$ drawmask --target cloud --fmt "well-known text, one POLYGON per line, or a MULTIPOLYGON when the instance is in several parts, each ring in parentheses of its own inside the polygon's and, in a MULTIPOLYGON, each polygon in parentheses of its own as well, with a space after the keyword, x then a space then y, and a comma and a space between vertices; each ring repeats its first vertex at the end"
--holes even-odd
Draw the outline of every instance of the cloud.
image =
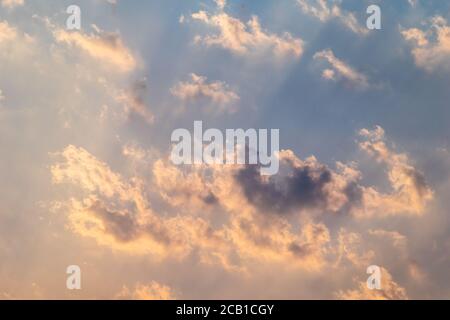
POLYGON ((372 290, 367 287, 366 281, 360 282, 357 289, 345 291, 339 291, 336 295, 338 299, 349 300, 407 300, 408 296, 405 289, 398 285, 393 279, 390 273, 386 269, 382 268, 381 275, 381 290, 372 290))
MULTIPOLYGON (((214 44, 222 54, 198 61, 198 51, 183 45, 184 35, 174 41, 182 52, 172 52, 168 45, 161 49, 150 45, 171 36, 178 23, 159 25, 156 19, 147 19, 151 27, 145 38, 123 29, 116 34, 136 62, 135 68, 121 68, 114 59, 91 53, 74 40, 58 42, 52 35, 64 18, 52 26, 7 13, 8 22, 3 22, 2 34, 10 34, 0 42, 0 87, 6 97, 0 116, 3 154, 0 163, 3 184, 0 214, 0 281, 4 298, 43 298, 70 299, 74 297, 54 276, 73 263, 81 265, 86 281, 99 284, 75 295, 89 299, 119 298, 128 299, 178 297, 178 289, 186 299, 299 299, 328 299, 341 290, 343 297, 371 295, 358 285, 366 279, 366 266, 376 263, 392 272, 399 288, 406 287, 408 298, 444 297, 449 244, 445 219, 447 182, 446 169, 433 151, 437 146, 419 147, 420 167, 416 162, 416 155, 394 145, 386 132, 378 127, 360 130, 354 150, 345 147, 344 164, 337 161, 319 145, 315 158, 286 149, 281 154, 279 174, 268 178, 255 175, 258 167, 209 165, 175 166, 170 162, 166 150, 170 128, 189 125, 189 117, 173 116, 172 102, 223 106, 218 101, 226 101, 220 93, 233 93, 248 98, 250 93, 236 88, 242 80, 261 93, 255 99, 268 106, 274 101, 283 105, 296 101, 295 84, 305 82, 300 73, 304 66, 290 69, 281 84, 262 64, 253 65, 257 53, 269 58, 276 56, 274 44, 265 46, 246 38, 239 44, 247 50, 236 55, 252 65, 238 71, 220 64, 231 49, 214 44), (196 71, 200 84, 191 77, 177 79, 164 65, 168 60, 177 62, 176 55, 185 57, 175 69, 183 73, 196 71), (139 49, 148 53, 149 81, 140 78, 139 49), (178 101, 170 96, 169 89, 192 85, 194 94, 186 94, 178 101), (153 125, 144 127, 134 121, 123 122, 138 115, 153 125), (67 244, 68 250, 61 250, 61 243, 67 244), (226 77, 211 75, 226 72, 226 77), (18 243, 17 234, 24 235, 18 243)), ((243 22, 245 32, 254 38, 256 34, 246 22, 250 9, 260 11, 261 30, 267 36, 284 37, 278 17, 265 26, 263 17, 269 7, 240 6, 218 1, 218 7, 202 5, 207 21, 223 13, 243 22)), ((105 10, 106 0, 102 0, 88 10, 104 24, 129 21, 120 11, 105 10)), ((263 108, 258 116, 261 120, 286 124, 285 118, 294 116, 282 109, 263 108)), ((324 78, 341 83, 351 84, 332 63, 322 57, 324 78)), ((221 36, 221 28, 195 20, 203 31, 201 41, 210 36, 221 36)), ((89 42, 102 42, 107 33, 93 29, 78 33, 89 42)), ((31 13, 44 14, 50 10, 48 6, 26 1, 31 13)), ((427 47, 437 41, 420 25, 424 35, 415 37, 427 47)), ((361 65, 337 55, 339 59, 357 73, 361 65)), ((404 297, 396 290, 387 290, 383 297, 404 297)), ((222 103, 227 113, 239 100, 222 103)), ((253 120, 233 115, 244 127, 253 120)), ((184 27, 191 26, 193 18, 185 13, 184 27)), ((156 18, 171 13, 148 10, 156 18)), ((304 101, 315 102, 314 97, 307 91, 304 101)), ((64 6, 52 6, 64 17, 64 6)), ((217 126, 222 128, 226 124, 216 117, 217 126)), ((370 89, 374 86, 367 72, 370 89)))
POLYGON ((129 90, 118 93, 116 97, 116 100, 124 104, 127 113, 133 113, 138 115, 142 117, 148 124, 152 124, 155 118, 153 114, 149 109, 145 101, 144 96, 147 89, 147 79, 144 78, 138 81, 135 81, 129 90))
POLYGON ((175 300, 176 296, 172 289, 167 286, 154 281, 147 285, 139 283, 131 290, 125 285, 120 292, 116 295, 116 299, 123 300, 175 300))
POLYGON ((188 216, 177 216, 169 218, 163 218, 153 211, 151 205, 142 188, 142 182, 137 177, 128 183, 119 175, 111 171, 106 164, 98 160, 85 150, 69 145, 64 151, 54 155, 61 158, 61 162, 51 167, 54 184, 71 183, 88 192, 82 199, 69 201, 65 206, 69 220, 69 228, 78 234, 95 239, 100 245, 107 246, 115 250, 127 252, 138 255, 146 254, 161 258, 170 256, 182 259, 196 247, 214 250, 221 250, 220 232, 213 231, 207 222, 199 218, 188 216))
POLYGON ((173 95, 186 102, 191 101, 198 101, 207 98, 213 103, 219 105, 221 111, 233 111, 234 109, 227 109, 223 106, 236 102, 240 99, 238 95, 234 91, 230 90, 226 83, 220 81, 208 82, 206 77, 200 76, 194 73, 190 74, 191 82, 180 82, 170 90, 173 95))
POLYGON ((0 45, 4 42, 12 40, 16 38, 17 34, 17 32, 15 28, 11 27, 7 21, 0 21, 0 45))
POLYGON ((304 161, 296 157, 294 153, 288 150, 280 151, 280 161, 282 169, 285 173, 275 177, 261 178, 258 174, 258 168, 254 166, 248 166, 240 169, 236 175, 236 180, 242 189, 247 201, 258 208, 262 212, 270 212, 280 214, 305 211, 343 213, 350 214, 360 218, 366 218, 375 216, 384 217, 391 215, 404 214, 420 215, 424 213, 427 204, 433 197, 433 192, 426 182, 423 174, 411 165, 408 157, 404 154, 396 153, 386 145, 384 129, 377 127, 373 130, 364 129, 360 131, 360 136, 364 139, 359 144, 360 148, 371 157, 388 168, 388 179, 393 192, 387 193, 382 193, 372 186, 365 186, 360 183, 362 173, 358 171, 354 165, 346 165, 340 162, 336 162, 336 171, 322 164, 314 157, 308 158, 304 161))
POLYGON ((388 147, 385 141, 385 135, 384 130, 378 126, 374 130, 362 129, 359 135, 365 140, 359 143, 359 147, 378 162, 386 165, 388 169, 388 178, 393 190, 392 194, 382 194, 370 187, 365 189, 363 196, 365 205, 364 214, 374 214, 375 211, 385 215, 407 213, 420 215, 424 213, 425 208, 428 202, 433 199, 434 192, 428 185, 423 174, 411 165, 410 160, 406 154, 400 153, 396 153, 388 147))
POLYGON ((279 57, 291 56, 298 58, 302 56, 304 43, 302 39, 293 37, 290 33, 286 32, 281 36, 269 33, 262 29, 258 17, 254 15, 246 24, 239 20, 229 15, 223 11, 225 5, 225 1, 218 1, 218 6, 219 12, 215 14, 210 14, 205 11, 200 11, 192 14, 191 17, 217 30, 216 33, 202 37, 201 35, 196 37, 196 43, 202 43, 208 46, 219 46, 241 55, 252 54, 258 54, 266 52, 270 52, 279 57))
POLYGON ((332 69, 325 69, 322 74, 322 77, 327 80, 341 80, 345 82, 354 87, 365 89, 369 86, 367 77, 363 74, 357 71, 352 67, 336 57, 331 49, 328 49, 315 53, 313 57, 316 60, 323 60, 327 62, 332 69))
POLYGON ((115 67, 117 71, 126 72, 132 71, 135 68, 137 64, 136 60, 128 48, 124 44, 119 34, 115 33, 109 33, 101 30, 94 25, 95 33, 87 34, 80 32, 71 32, 60 29, 56 29, 54 32, 54 36, 57 42, 64 43, 70 46, 75 46, 81 48, 90 56, 98 60, 106 62, 115 67))
POLYGON ((88 191, 101 193, 107 197, 113 197, 117 196, 123 200, 129 200, 130 198, 128 191, 130 187, 122 182, 121 177, 110 170, 106 164, 99 161, 84 149, 69 145, 58 155, 67 161, 56 164, 51 167, 52 179, 53 183, 58 184, 64 181, 68 181, 81 186, 88 191))
POLYGON ((215 2, 217 6, 220 10, 223 10, 225 7, 227 2, 225 1, 227 0, 215 0, 215 2))
POLYGON ((1 6, 6 8, 11 9, 21 6, 23 6, 25 2, 24 0, 2 0, 1 2, 1 6))
POLYGON ((373 249, 370 249, 370 246, 367 241, 360 233, 350 231, 344 228, 341 228, 338 233, 337 240, 337 244, 335 249, 335 253, 337 256, 336 262, 334 264, 335 267, 343 269, 347 267, 351 269, 356 267, 358 269, 364 268, 370 265, 376 255, 373 249))
POLYGON ((69 221, 68 228, 81 236, 95 239, 97 243, 117 251, 137 255, 147 255, 160 259, 170 257, 182 260, 195 253, 204 265, 218 265, 231 272, 246 272, 250 261, 282 262, 292 260, 291 265, 316 271, 324 266, 325 244, 329 242, 328 229, 322 224, 306 223, 298 234, 291 232, 291 226, 278 217, 268 218, 271 222, 265 221, 264 217, 254 214, 254 209, 242 203, 241 195, 237 192, 228 168, 211 173, 208 168, 195 168, 189 173, 181 171, 176 167, 159 159, 154 165, 154 182, 145 182, 135 177, 129 183, 83 149, 70 146, 55 156, 61 157, 61 162, 51 167, 54 183, 71 183, 84 190, 82 200, 72 199, 65 204, 64 209, 69 221), (146 194, 153 189, 152 197, 159 196, 178 212, 176 216, 165 217, 155 212, 146 194), (234 212, 224 225, 214 226, 205 209, 212 205, 217 209, 234 212), (225 207, 221 208, 219 204, 223 199, 225 207), (225 201, 224 195, 233 195, 225 201))
POLYGON ((415 28, 409 28, 411 29, 406 29, 401 32, 404 38, 408 41, 414 42, 420 47, 428 45, 428 40, 426 34, 426 33, 419 29, 415 28))
MULTIPOLYGON (((149 255, 158 259, 173 258, 183 260, 195 253, 201 263, 208 265, 218 265, 231 272, 248 272, 253 261, 262 261, 269 263, 288 263, 293 268, 300 268, 314 272, 321 270, 328 261, 336 265, 349 260, 355 267, 368 263, 373 253, 358 252, 356 248, 363 240, 356 234, 339 232, 338 247, 333 246, 327 226, 320 222, 306 221, 298 228, 288 222, 295 213, 297 217, 318 217, 332 213, 342 214, 359 219, 380 218, 401 214, 422 215, 432 193, 417 170, 410 166, 405 155, 393 153, 386 145, 383 130, 378 127, 373 130, 361 130, 361 148, 378 161, 386 162, 393 193, 381 193, 374 188, 360 185, 361 174, 354 165, 337 164, 335 171, 320 163, 313 156, 301 161, 291 150, 280 151, 281 174, 273 177, 262 177, 258 174, 257 167, 241 165, 233 166, 205 165, 183 168, 172 165, 168 159, 139 157, 139 161, 150 161, 152 168, 151 178, 134 176, 127 180, 82 148, 69 146, 56 155, 61 160, 51 167, 54 184, 69 183, 79 187, 81 198, 68 201, 65 206, 70 229, 79 235, 95 239, 98 244, 135 255, 149 255), (174 215, 163 215, 154 206, 155 199, 171 213, 173 209, 174 215), (211 216, 218 212, 224 213, 219 224, 211 216)), ((400 246, 402 241, 399 233, 375 230, 370 234, 374 237, 389 237, 395 246, 400 246)))
POLYGON ((446 19, 440 16, 434 16, 431 20, 427 29, 422 30, 417 28, 404 29, 401 32, 405 40, 411 43, 411 52, 417 66, 429 72, 440 70, 450 70, 450 61, 449 57, 450 53, 450 27, 449 27, 446 19))
POLYGON ((369 230, 369 234, 376 237, 380 237, 382 239, 386 239, 392 242, 392 243, 394 247, 399 249, 402 251, 404 251, 407 245, 407 237, 404 235, 396 231, 389 231, 381 229, 377 229, 375 230, 369 230))
POLYGON ((368 30, 364 27, 360 26, 354 14, 350 12, 347 12, 339 7, 339 2, 335 0, 297 0, 298 4, 304 13, 314 17, 318 19, 322 22, 326 22, 332 19, 337 19, 349 29, 355 33, 364 35, 368 33, 368 30))
POLYGON ((306 164, 302 166, 293 168, 293 172, 278 184, 274 181, 263 182, 257 166, 249 166, 243 169, 237 174, 236 178, 238 182, 242 187, 249 202, 257 206, 263 211, 286 213, 292 208, 326 207, 327 196, 325 188, 332 180, 332 173, 325 167, 319 165, 311 160, 311 164, 306 164))

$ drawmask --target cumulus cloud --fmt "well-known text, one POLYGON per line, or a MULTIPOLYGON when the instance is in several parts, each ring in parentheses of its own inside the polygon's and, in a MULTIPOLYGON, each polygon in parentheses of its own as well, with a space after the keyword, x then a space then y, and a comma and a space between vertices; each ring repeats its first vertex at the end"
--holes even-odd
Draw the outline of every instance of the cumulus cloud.
MULTIPOLYGON (((337 163, 337 170, 332 170, 313 157, 301 160, 290 150, 280 152, 281 173, 274 177, 261 177, 255 166, 238 165, 234 166, 204 165, 187 168, 181 168, 174 165, 166 158, 152 159, 152 177, 145 180, 136 176, 128 180, 111 170, 108 165, 97 159, 84 149, 70 146, 57 155, 61 160, 51 168, 54 183, 71 183, 84 190, 82 198, 69 201, 65 206, 69 222, 69 228, 79 235, 95 239, 101 245, 136 255, 150 255, 162 260, 167 257, 184 259, 195 252, 201 262, 207 265, 219 265, 229 271, 246 273, 252 261, 263 261, 267 263, 287 263, 291 266, 315 272, 321 270, 328 262, 334 265, 347 261, 356 267, 369 262, 372 253, 357 252, 356 248, 361 241, 359 235, 341 231, 333 246, 328 227, 323 223, 307 220, 298 228, 288 222, 294 213, 317 213, 316 218, 328 213, 346 214, 357 218, 384 217, 397 214, 422 214, 432 192, 416 170, 410 165, 404 155, 394 153, 385 146, 382 128, 363 130, 361 135, 369 139, 361 141, 361 147, 378 161, 388 161, 389 175, 394 192, 385 194, 360 184, 361 173, 354 166, 337 163), (176 215, 163 216, 156 210, 149 198, 162 200, 176 215), (222 222, 218 224, 211 219, 213 212, 223 212, 222 222), (371 151, 384 149, 383 155, 390 159, 380 158, 379 152, 371 151)), ((374 230, 371 235, 391 238, 393 243, 400 246, 403 240, 398 233, 374 230)), ((145 161, 146 157, 139 157, 140 161, 145 161)))
POLYGON ((337 58, 334 54, 332 50, 327 49, 322 51, 315 53, 313 57, 316 60, 323 60, 327 62, 332 69, 323 69, 322 77, 327 80, 341 80, 345 82, 354 87, 361 88, 363 89, 368 87, 369 85, 367 77, 363 74, 357 71, 352 67, 343 61, 337 58))
POLYGON ((316 18, 323 22, 326 22, 332 19, 337 19, 344 25, 349 29, 355 33, 364 35, 369 31, 364 27, 359 24, 355 16, 352 12, 348 12, 340 8, 339 3, 341 2, 334 0, 297 0, 297 2, 303 12, 316 18))
POLYGON ((16 7, 23 6, 25 2, 24 0, 2 0, 1 2, 1 6, 7 8, 12 9, 16 7))
POLYGON ((190 253, 194 247, 220 251, 222 240, 219 231, 211 230, 208 223, 202 219, 190 216, 177 216, 169 218, 163 218, 154 212, 142 187, 142 183, 137 177, 129 182, 125 182, 123 177, 111 171, 107 165, 98 160, 85 150, 69 145, 64 151, 57 155, 64 161, 51 167, 54 183, 65 183, 69 182, 88 192, 88 196, 80 200, 74 200, 67 204, 69 221, 69 228, 81 235, 95 239, 99 244, 110 247, 115 250, 124 251, 136 254, 149 254, 158 258, 169 256, 181 259, 190 253))
POLYGON ((116 68, 117 71, 128 72, 132 70, 136 67, 137 63, 135 58, 130 51, 124 44, 122 39, 118 33, 112 33, 103 31, 93 25, 95 33, 87 34, 80 32, 71 32, 61 29, 56 29, 54 32, 54 36, 57 42, 64 43, 70 46, 79 47, 90 56, 98 60, 108 63, 116 68))
POLYGON ((429 72, 435 71, 440 69, 449 70, 450 68, 450 61, 449 57, 450 51, 450 28, 446 19, 440 16, 434 16, 428 24, 428 27, 424 29, 414 28, 405 29, 401 31, 404 39, 411 43, 411 52, 417 66, 429 72))
POLYGON ((180 82, 170 90, 173 95, 184 101, 198 101, 207 98, 213 103, 219 105, 220 111, 233 111, 233 108, 228 108, 224 107, 239 100, 238 94, 228 88, 230 87, 226 83, 219 81, 208 82, 206 77, 193 73, 190 75, 191 81, 180 82))
POLYGON ((254 16, 246 23, 229 15, 223 11, 225 5, 225 1, 218 1, 218 12, 215 14, 211 14, 203 10, 192 14, 191 17, 195 20, 200 21, 215 29, 217 32, 203 37, 198 35, 195 42, 204 44, 208 46, 219 46, 238 54, 256 54, 266 52, 271 52, 279 57, 292 56, 298 58, 303 54, 303 39, 293 37, 290 33, 286 32, 282 35, 271 34, 263 29, 260 24, 258 17, 254 16))
POLYGON ((123 178, 111 171, 107 165, 96 159, 84 149, 70 146, 58 155, 62 161, 52 167, 52 175, 55 183, 68 183, 75 184, 87 193, 81 200, 72 200, 66 203, 65 208, 71 230, 79 235, 94 239, 101 245, 136 255, 148 255, 161 259, 167 257, 183 259, 195 252, 202 263, 219 265, 227 270, 237 272, 246 272, 248 261, 281 262, 291 260, 291 264, 311 270, 321 269, 325 264, 326 245, 329 241, 328 229, 323 224, 307 223, 298 234, 292 231, 292 226, 280 218, 274 217, 269 224, 263 216, 255 215, 255 210, 243 202, 241 195, 235 193, 235 185, 228 169, 210 171, 211 168, 197 168, 187 173, 161 159, 154 164, 154 182, 144 182, 134 177, 130 182, 124 182, 123 178), (151 190, 179 212, 175 217, 164 217, 155 212, 144 191, 143 186, 147 190, 151 190), (214 226, 205 213, 204 207, 219 204, 225 195, 229 196, 220 211, 234 213, 227 218, 228 222, 221 226, 214 226))
POLYGON ((388 178, 393 190, 392 194, 381 194, 373 187, 366 188, 363 195, 365 206, 364 210, 366 214, 373 214, 378 211, 383 212, 387 215, 392 214, 410 213, 419 215, 424 213, 427 204, 433 197, 433 191, 428 185, 424 176, 421 172, 411 165, 411 161, 407 155, 403 153, 396 153, 388 146, 385 140, 385 132, 381 127, 377 126, 374 130, 361 129, 360 135, 364 140, 359 143, 360 148, 380 163, 386 165, 388 169, 388 178))
POLYGON ((341 291, 337 293, 337 298, 345 300, 407 300, 408 296, 405 289, 396 283, 393 279, 391 275, 386 269, 382 268, 381 275, 381 290, 372 290, 367 287, 366 281, 360 282, 357 289, 345 291, 341 291))
POLYGON ((123 300, 175 300, 176 296, 173 290, 168 286, 159 283, 153 280, 149 285, 137 283, 134 288, 130 290, 127 286, 124 286, 120 292, 116 295, 116 299, 123 300))

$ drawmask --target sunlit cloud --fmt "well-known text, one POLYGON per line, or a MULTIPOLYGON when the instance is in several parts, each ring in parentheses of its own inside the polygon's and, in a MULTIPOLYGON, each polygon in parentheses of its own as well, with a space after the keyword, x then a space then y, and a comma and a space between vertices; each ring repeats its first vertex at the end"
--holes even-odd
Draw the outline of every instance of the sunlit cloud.
POLYGON ((383 269, 382 272, 382 281, 381 290, 370 290, 367 286, 366 282, 364 281, 358 284, 358 288, 353 290, 349 290, 344 292, 340 291, 337 295, 338 299, 351 300, 404 300, 409 299, 405 289, 403 288, 394 281, 391 275, 387 270, 383 269))
POLYGON ((224 11, 225 2, 218 2, 218 12, 212 14, 202 10, 192 14, 192 19, 202 22, 217 32, 204 36, 198 36, 194 39, 196 43, 202 43, 208 46, 219 46, 241 55, 254 54, 260 54, 266 52, 270 52, 279 57, 293 56, 295 59, 302 56, 304 43, 302 39, 293 37, 290 33, 286 32, 281 36, 267 32, 262 28, 258 17, 254 15, 246 24, 238 19, 231 16, 224 11))
POLYGON ((54 31, 54 36, 57 42, 64 43, 70 46, 75 46, 81 48, 88 54, 94 58, 111 64, 117 70, 127 72, 132 70, 136 67, 137 63, 131 52, 124 44, 120 36, 116 33, 109 33, 101 30, 94 26, 95 32, 90 34, 86 34, 79 32, 69 32, 62 29, 58 29, 54 31))
POLYGON ((131 290, 125 285, 120 292, 116 296, 117 299, 124 300, 175 300, 176 296, 172 289, 169 287, 154 281, 147 285, 139 283, 131 290))
POLYGON ((450 67, 450 61, 449 57, 450 49, 450 27, 449 27, 446 19, 440 16, 436 16, 431 19, 427 29, 411 28, 402 30, 401 33, 403 35, 404 39, 411 43, 411 52, 417 66, 429 72, 440 70, 448 70, 450 67))
POLYGON ((24 0, 2 0, 1 2, 1 6, 5 8, 11 9, 22 6, 26 3, 25 2, 24 0))
POLYGON ((368 78, 363 74, 357 71, 352 67, 341 60, 335 56, 332 50, 327 49, 322 51, 315 53, 313 57, 316 60, 322 60, 326 61, 329 65, 331 69, 324 69, 322 73, 322 77, 327 80, 342 80, 347 83, 354 87, 365 89, 369 86, 368 78))

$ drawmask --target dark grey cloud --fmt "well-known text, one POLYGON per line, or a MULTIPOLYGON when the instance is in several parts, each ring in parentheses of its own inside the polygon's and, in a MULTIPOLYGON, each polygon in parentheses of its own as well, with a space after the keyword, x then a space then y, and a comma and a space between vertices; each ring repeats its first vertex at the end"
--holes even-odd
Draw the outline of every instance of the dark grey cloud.
POLYGON ((135 213, 124 210, 118 211, 108 210, 100 201, 96 201, 89 209, 91 213, 101 220, 105 228, 106 233, 112 235, 117 240, 123 242, 129 242, 134 240, 144 234, 149 236, 161 244, 168 245, 172 243, 168 230, 161 224, 157 222, 141 225, 137 222, 135 213))
POLYGON ((297 168, 293 168, 292 174, 282 179, 281 183, 275 182, 272 178, 267 182, 263 181, 260 174, 258 166, 247 166, 237 173, 236 179, 241 186, 248 201, 255 206, 262 210, 280 213, 287 213, 295 208, 298 209, 319 207, 323 207, 327 201, 327 194, 324 189, 326 185, 332 181, 332 172, 324 166, 319 169, 313 169, 308 166, 297 168))

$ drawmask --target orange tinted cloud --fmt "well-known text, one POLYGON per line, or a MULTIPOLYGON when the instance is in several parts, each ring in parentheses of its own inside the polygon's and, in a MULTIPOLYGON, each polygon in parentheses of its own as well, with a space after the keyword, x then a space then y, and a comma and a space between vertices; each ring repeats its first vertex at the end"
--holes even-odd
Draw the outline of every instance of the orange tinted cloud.
POLYGON ((429 28, 424 30, 416 28, 412 28, 403 30, 401 32, 405 40, 409 41, 411 44, 411 52, 417 66, 429 72, 435 71, 443 68, 449 71, 450 65, 450 61, 449 57, 450 51, 450 28, 446 19, 440 16, 436 16, 431 19, 429 28))
POLYGON ((137 63, 131 52, 124 44, 120 36, 116 33, 111 33, 105 32, 95 27, 96 31, 95 33, 87 34, 80 32, 69 32, 62 29, 58 29, 54 31, 54 36, 57 42, 64 43, 69 45, 78 47, 82 49, 93 58, 106 62, 112 65, 120 71, 125 72, 131 71, 136 67, 137 63))
POLYGON ((382 268, 381 277, 381 290, 373 290, 368 288, 366 281, 359 282, 357 289, 345 291, 340 291, 336 294, 338 299, 349 300, 404 300, 409 299, 405 289, 396 283, 393 279, 391 275, 386 269, 382 268))
POLYGON ((282 35, 270 34, 261 27, 258 17, 254 15, 246 24, 238 19, 231 16, 223 11, 226 2, 218 2, 219 13, 215 14, 210 14, 205 11, 200 11, 190 15, 194 20, 198 20, 215 29, 217 33, 211 34, 203 37, 199 36, 196 37, 196 42, 203 43, 208 46, 220 46, 233 52, 240 54, 244 54, 266 52, 273 52, 276 56, 283 57, 291 55, 297 58, 301 57, 304 43, 302 39, 293 37, 290 33, 286 32, 282 35))

